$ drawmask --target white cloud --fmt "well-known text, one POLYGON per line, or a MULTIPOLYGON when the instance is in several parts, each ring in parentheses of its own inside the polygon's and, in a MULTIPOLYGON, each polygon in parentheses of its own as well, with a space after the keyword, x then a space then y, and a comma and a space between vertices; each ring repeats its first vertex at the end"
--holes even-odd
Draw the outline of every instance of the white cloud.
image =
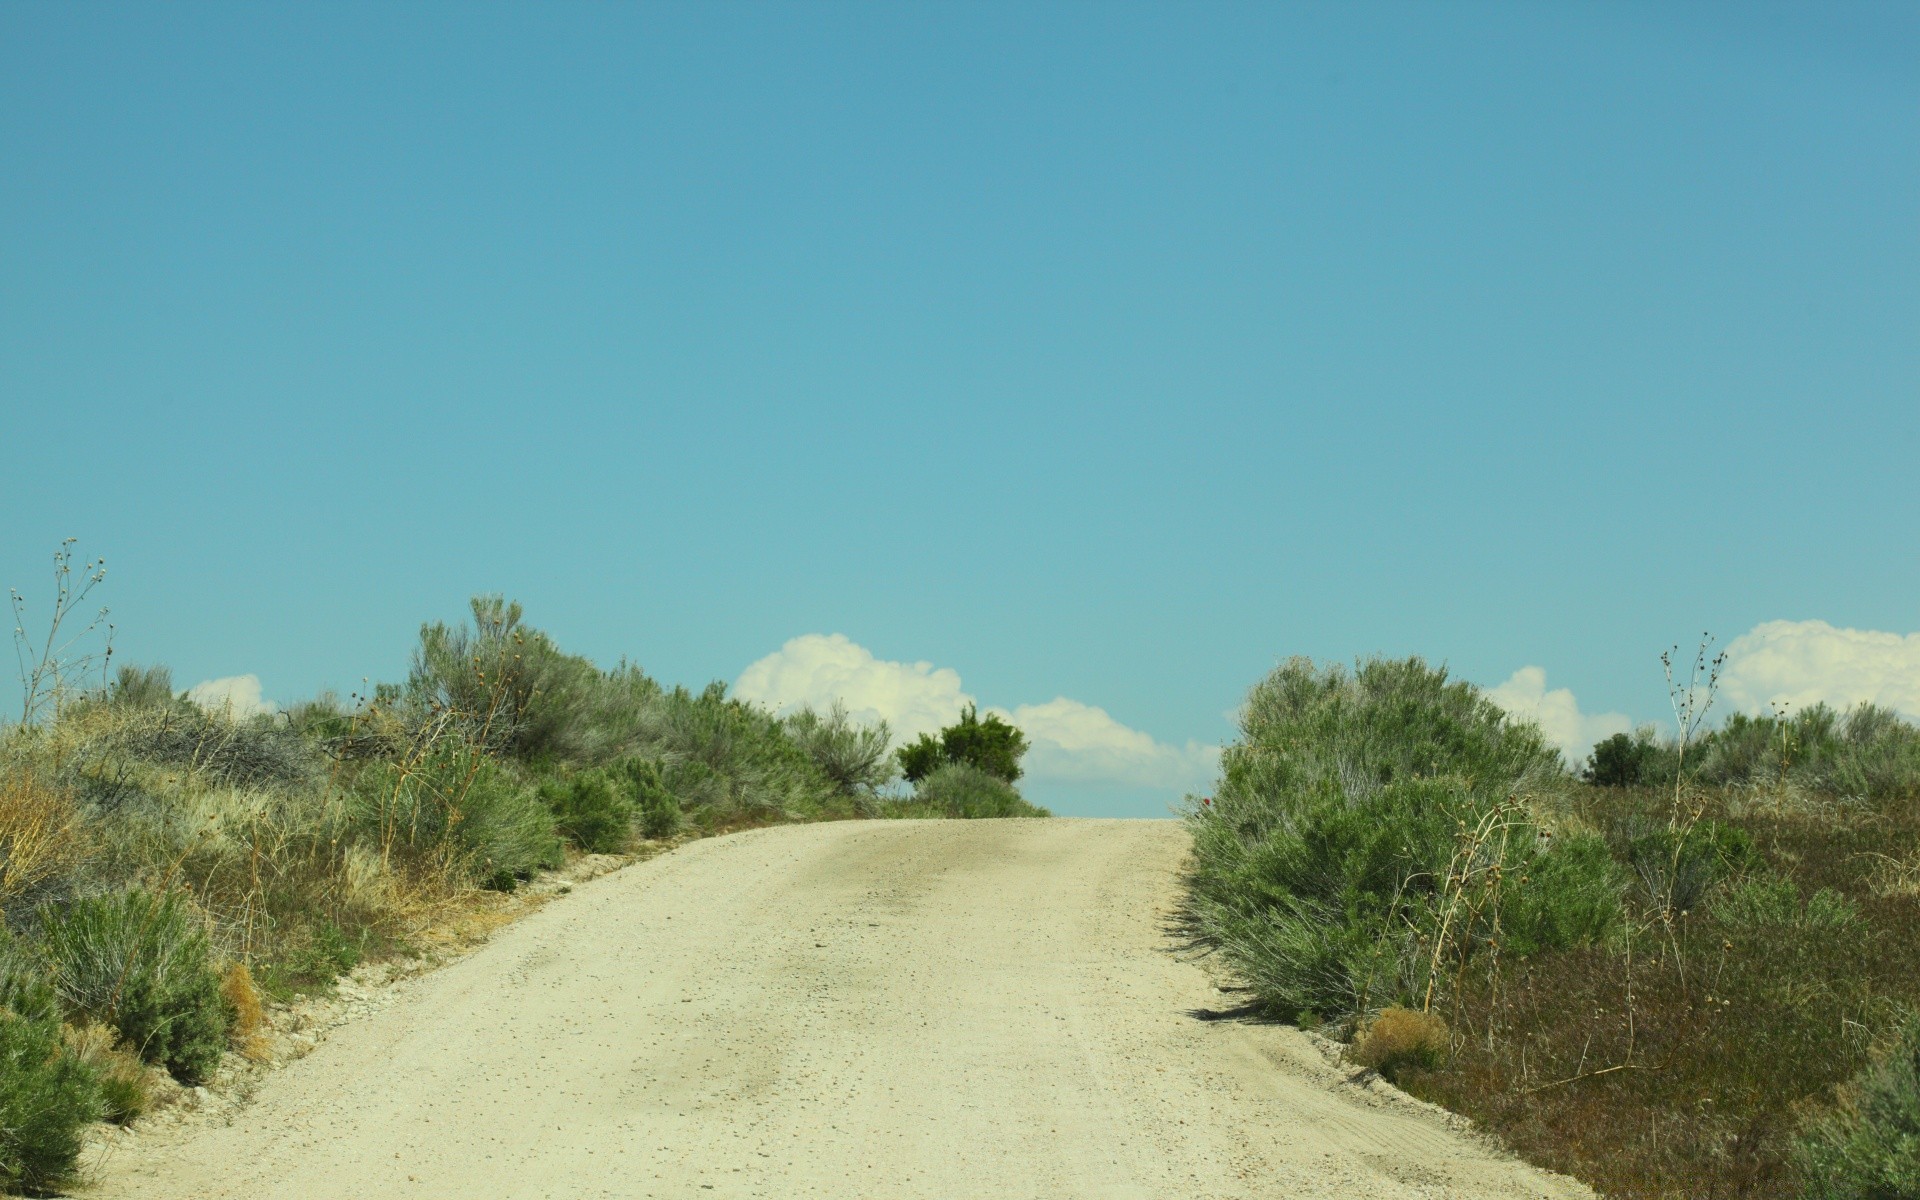
POLYGON ((1189 741, 1183 748, 1160 742, 1146 733, 1121 724, 1103 709, 1062 696, 1043 704, 1020 706, 1002 715, 1025 733, 1032 744, 1025 766, 1033 777, 1073 781, 1115 781, 1187 791, 1209 790, 1218 775, 1220 748, 1189 741))
POLYGON ((237 719, 243 719, 258 715, 278 713, 280 706, 262 696, 262 686, 258 677, 253 673, 204 681, 187 690, 186 696, 188 700, 209 711, 228 714, 237 719))
POLYGON ((1535 721, 1550 741, 1557 746, 1570 765, 1577 766, 1585 761, 1595 743, 1615 733, 1631 731, 1631 719, 1622 713, 1582 714, 1571 690, 1566 688, 1547 690, 1545 669, 1537 666, 1524 666, 1503 683, 1487 691, 1488 697, 1510 714, 1535 721))
POLYGON ((1751 712, 1764 711, 1770 704, 1783 703, 1797 710, 1821 701, 1843 710, 1865 701, 1893 709, 1910 718, 1920 718, 1920 633, 1902 634, 1835 627, 1819 619, 1799 622, 1780 620, 1763 623, 1728 644, 1720 687, 1733 707, 1751 712))
MULTIPOLYGON (((958 672, 926 662, 905 663, 880 659, 843 635, 808 634, 788 641, 779 651, 749 665, 734 686, 732 695, 784 713, 805 704, 822 709, 838 701, 856 718, 870 723, 886 719, 898 740, 907 741, 951 724, 975 697, 964 690, 958 672)), ((1166 744, 1121 723, 1102 709, 1063 696, 1041 704, 981 710, 999 714, 1026 733, 1031 747, 1023 766, 1032 778, 1076 782, 1109 782, 1184 790, 1209 787, 1218 768, 1219 748, 1189 742, 1183 747, 1166 744)))
POLYGON ((734 685, 733 696, 783 712, 805 705, 824 709, 838 699, 855 718, 870 723, 887 720, 898 740, 907 741, 952 723, 973 697, 962 690, 960 676, 952 669, 936 668, 929 662, 907 663, 881 660, 842 634, 809 634, 789 640, 780 650, 749 665, 734 685))

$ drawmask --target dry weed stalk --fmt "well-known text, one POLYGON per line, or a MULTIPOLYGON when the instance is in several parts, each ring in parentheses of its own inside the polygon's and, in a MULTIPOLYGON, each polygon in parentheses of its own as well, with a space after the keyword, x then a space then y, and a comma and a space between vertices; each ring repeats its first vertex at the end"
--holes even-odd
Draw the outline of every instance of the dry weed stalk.
POLYGON ((108 621, 108 609, 103 606, 83 628, 63 640, 63 632, 75 618, 75 611, 107 575, 103 558, 84 563, 76 580, 72 551, 77 539, 68 537, 54 553, 55 596, 46 633, 37 646, 27 631, 26 598, 16 589, 8 589, 16 624, 13 633, 22 689, 21 725, 33 725, 50 712, 56 715, 75 685, 69 677, 82 676, 97 668, 103 680, 112 656, 113 625, 108 621), (96 633, 102 634, 103 643, 100 649, 79 652, 79 647, 96 633))

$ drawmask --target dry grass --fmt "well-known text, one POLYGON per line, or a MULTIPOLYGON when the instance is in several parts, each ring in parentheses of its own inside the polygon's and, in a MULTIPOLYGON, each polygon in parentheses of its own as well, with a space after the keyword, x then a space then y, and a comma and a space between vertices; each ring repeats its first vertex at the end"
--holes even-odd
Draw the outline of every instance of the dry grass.
POLYGON ((234 1021, 229 1033, 232 1044, 239 1053, 255 1063, 267 1061, 270 1051, 266 1031, 267 1022, 260 995, 247 964, 238 962, 231 965, 223 975, 221 986, 222 995, 233 1012, 234 1021))
POLYGON ((45 887, 71 872, 84 858, 84 839, 76 807, 68 792, 49 786, 31 770, 15 766, 0 769, 0 909, 31 899, 45 887))
POLYGON ((1431 1071, 1439 1067, 1449 1055, 1451 1038, 1447 1025, 1439 1016, 1430 1012, 1398 1006, 1392 1006, 1382 1011, 1364 1026, 1347 1051, 1347 1058, 1356 1064, 1376 1071, 1390 1079, 1398 1078, 1409 1068, 1431 1071))
POLYGON ((111 1027, 96 1022, 67 1027, 62 1030, 63 1040, 69 1049, 94 1072, 100 1081, 108 1119, 116 1123, 128 1123, 146 1111, 153 1103, 148 1084, 150 1069, 137 1054, 123 1044, 111 1027))

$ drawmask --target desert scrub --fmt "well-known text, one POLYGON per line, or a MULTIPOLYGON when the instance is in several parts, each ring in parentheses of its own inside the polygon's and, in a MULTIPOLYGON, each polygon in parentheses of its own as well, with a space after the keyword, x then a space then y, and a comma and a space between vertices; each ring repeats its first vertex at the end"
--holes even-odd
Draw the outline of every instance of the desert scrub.
POLYGON ((63 1043, 61 1025, 56 1019, 25 1016, 0 1008, 0 1190, 38 1193, 71 1180, 86 1128, 105 1113, 99 1082, 91 1069, 63 1043))
POLYGON ((357 781, 354 815, 360 834, 379 847, 383 856, 400 856, 427 865, 445 867, 472 883, 508 889, 540 868, 560 865, 562 854, 553 814, 528 788, 516 782, 498 761, 457 733, 446 733, 404 761, 371 763, 357 781))
POLYGON ((1887 1053, 1841 1090, 1837 1112, 1816 1121, 1798 1142, 1795 1155, 1809 1200, 1877 1200, 1920 1195, 1920 1019, 1910 1018, 1887 1053))
POLYGON ((609 768, 609 774, 628 797, 636 821, 643 836, 656 840, 669 838, 681 829, 683 818, 679 800, 665 785, 659 764, 651 760, 636 757, 619 761, 609 768))
POLYGON ((139 889, 117 894, 84 898, 62 908, 49 908, 41 913, 42 947, 50 965, 53 984, 70 1013, 108 1025, 145 1060, 163 1065, 183 1082, 195 1083, 209 1075, 218 1064, 231 1018, 211 956, 205 929, 179 892, 156 895, 139 889))
POLYGON ((78 810, 70 794, 25 765, 0 765, 0 912, 28 911, 79 867, 85 849, 78 810))
POLYGON ((1268 1008, 1290 1017, 1305 1010, 1340 1018, 1398 1003, 1430 1008, 1445 995, 1450 979, 1481 952, 1523 954, 1602 939, 1619 919, 1619 875, 1611 858, 1591 834, 1555 834, 1544 810, 1568 785, 1558 755, 1533 725, 1514 721, 1473 688, 1418 660, 1363 660, 1353 671, 1294 658, 1253 688, 1241 713, 1241 738, 1224 752, 1222 780, 1212 803, 1189 810, 1196 855, 1191 876, 1192 911, 1200 937, 1220 949, 1268 1008))
POLYGON ((918 782, 911 797, 893 808, 889 815, 908 817, 929 817, 959 819, 1027 818, 1051 816, 1048 811, 1025 800, 1013 785, 986 771, 967 763, 951 762, 935 768, 918 782))
POLYGON ((63 1040, 68 1050, 94 1074, 99 1086, 103 1119, 118 1124, 128 1124, 147 1110, 151 1102, 146 1067, 139 1056, 124 1046, 115 1029, 95 1023, 86 1023, 78 1026, 67 1026, 63 1032, 63 1040))
POLYGON ((1450 1049, 1450 1036, 1445 1022, 1433 1013, 1395 1005, 1388 1007, 1364 1023, 1346 1052, 1347 1058, 1358 1065, 1374 1070, 1390 1080, 1398 1081, 1410 1070, 1436 1071, 1446 1060, 1450 1049))
POLYGON ((607 771, 593 770, 565 779, 545 781, 538 786, 538 796, 553 815, 557 831, 568 841, 580 849, 592 853, 617 853, 626 848, 631 836, 634 807, 629 780, 607 771))

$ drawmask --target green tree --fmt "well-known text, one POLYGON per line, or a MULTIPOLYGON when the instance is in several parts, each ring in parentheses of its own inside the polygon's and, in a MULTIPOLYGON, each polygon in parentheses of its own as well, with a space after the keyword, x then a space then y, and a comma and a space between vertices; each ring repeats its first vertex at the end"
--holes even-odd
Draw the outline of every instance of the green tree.
POLYGON ((897 751, 902 771, 909 782, 918 782, 946 763, 965 763, 1008 783, 1017 780, 1023 772, 1018 762, 1028 748, 1024 733, 992 713, 981 719, 973 705, 968 705, 957 723, 943 729, 937 738, 930 734, 922 734, 917 740, 897 751))

